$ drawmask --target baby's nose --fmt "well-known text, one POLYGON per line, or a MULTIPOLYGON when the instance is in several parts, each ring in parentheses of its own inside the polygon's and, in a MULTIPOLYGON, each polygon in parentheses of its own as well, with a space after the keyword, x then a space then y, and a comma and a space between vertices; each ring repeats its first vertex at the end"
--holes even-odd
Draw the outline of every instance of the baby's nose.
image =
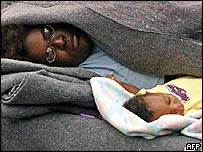
POLYGON ((171 107, 171 114, 177 114, 178 107, 179 106, 175 105, 171 107))

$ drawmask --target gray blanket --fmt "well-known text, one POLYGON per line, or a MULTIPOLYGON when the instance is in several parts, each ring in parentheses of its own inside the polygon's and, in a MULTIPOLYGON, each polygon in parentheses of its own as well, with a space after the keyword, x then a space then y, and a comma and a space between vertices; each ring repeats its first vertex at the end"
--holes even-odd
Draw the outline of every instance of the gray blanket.
POLYGON ((174 134, 168 136, 164 136, 158 137, 152 140, 148 140, 141 137, 129 137, 117 130, 108 123, 102 120, 98 119, 86 118, 82 118, 76 115, 58 114, 53 113, 51 114, 38 117, 27 120, 10 120, 2 119, 1 136, 1 150, 6 151, 183 151, 187 143, 201 143, 200 140, 180 135, 174 134))
MULTIPOLYGON (((172 75, 179 74, 186 74, 198 76, 202 76, 202 45, 201 38, 197 38, 198 33, 202 27, 201 2, 183 2, 153 1, 146 2, 144 1, 119 1, 115 2, 95 1, 91 2, 71 1, 18 1, 1 11, 1 26, 6 26, 9 24, 32 24, 64 22, 70 23, 86 31, 101 48, 114 59, 133 70, 149 73, 164 74, 172 75)), ((3 102, 2 115, 5 117, 19 117, 45 113, 52 111, 51 106, 55 108, 59 103, 69 103, 85 107, 95 107, 90 85, 87 80, 96 74, 77 68, 53 68, 27 62, 21 62, 3 59, 1 65, 2 69, 1 80, 1 98, 3 102), (26 111, 33 111, 26 115, 26 112, 11 112, 7 113, 8 109, 23 109, 21 105, 26 106, 26 111)))
POLYGON ((24 118, 48 113, 56 111, 75 113, 86 112, 90 113, 91 109, 96 109, 96 107, 92 93, 91 86, 89 82, 89 79, 94 76, 99 76, 94 73, 85 70, 81 68, 72 68, 68 67, 64 68, 56 67, 50 67, 40 64, 36 64, 28 62, 1 58, 1 113, 3 118, 24 118))
MULTIPOLYGON (((187 143, 197 143, 201 141, 189 137, 173 135, 160 137, 150 140, 137 137, 129 137, 121 133, 109 124, 103 120, 80 117, 80 116, 71 114, 75 114, 85 113, 95 115, 99 114, 95 105, 89 80, 92 77, 98 75, 80 68, 73 68, 49 67, 44 65, 27 62, 8 59, 1 59, 1 128, 1 149, 6 151, 11 150, 45 151, 52 150, 58 151, 85 150, 89 151, 96 150, 137 150, 173 151, 177 150, 182 151, 187 143), (70 114, 62 114, 57 112, 65 112, 70 114)), ((170 74, 168 75, 183 74, 188 74, 198 76, 202 76, 202 43, 201 39, 202 19, 202 1, 195 2, 161 1, 17 1, 10 6, 1 11, 1 26, 5 26, 9 24, 31 24, 65 22, 70 23, 86 31, 93 39, 95 43, 103 49, 106 53, 119 62, 133 70, 149 73, 170 74)))
POLYGON ((195 2, 161 1, 112 1, 108 2, 104 1, 83 1, 85 2, 78 1, 74 2, 74 1, 20 1, 15 3, 6 9, 2 10, 1 15, 1 26, 5 26, 9 24, 31 24, 65 22, 75 25, 88 33, 94 40, 106 53, 119 62, 133 70, 149 73, 155 73, 171 75, 180 74, 186 74, 198 76, 202 76, 202 42, 198 35, 202 36, 202 2, 200 1, 195 2))

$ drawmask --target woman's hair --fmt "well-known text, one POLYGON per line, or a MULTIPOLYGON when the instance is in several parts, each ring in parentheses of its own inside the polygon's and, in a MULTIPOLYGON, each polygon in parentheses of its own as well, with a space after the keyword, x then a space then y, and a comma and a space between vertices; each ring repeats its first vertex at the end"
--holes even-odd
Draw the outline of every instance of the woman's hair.
POLYGON ((25 26, 21 25, 17 25, 11 24, 13 25, 6 25, 1 27, 1 36, 2 40, 1 45, 1 58, 7 58, 21 60, 28 60, 28 58, 26 56, 26 51, 23 44, 26 31, 26 30, 25 26))
POLYGON ((139 94, 137 95, 136 95, 131 98, 126 102, 125 102, 123 106, 127 109, 135 114, 147 122, 151 122, 152 121, 153 113, 153 112, 148 109, 148 106, 144 100, 144 99, 146 96, 146 94, 139 94))

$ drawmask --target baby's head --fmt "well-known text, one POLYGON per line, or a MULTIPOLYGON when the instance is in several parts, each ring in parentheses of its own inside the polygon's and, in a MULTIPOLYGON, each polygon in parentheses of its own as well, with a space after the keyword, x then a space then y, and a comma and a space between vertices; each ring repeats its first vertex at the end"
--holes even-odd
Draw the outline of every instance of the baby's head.
POLYGON ((167 114, 176 114, 183 115, 184 113, 184 107, 182 103, 174 96, 170 94, 162 93, 152 93, 146 92, 146 94, 138 94, 133 97, 126 102, 123 106, 130 111, 137 115, 144 120, 148 122, 150 122, 157 119, 161 116, 167 114))

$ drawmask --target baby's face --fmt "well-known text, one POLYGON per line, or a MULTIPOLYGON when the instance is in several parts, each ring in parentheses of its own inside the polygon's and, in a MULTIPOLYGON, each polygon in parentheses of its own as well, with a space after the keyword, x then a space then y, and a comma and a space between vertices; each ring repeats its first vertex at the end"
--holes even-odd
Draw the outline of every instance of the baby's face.
POLYGON ((154 113, 152 121, 157 119, 161 116, 167 114, 176 114, 183 115, 184 113, 184 107, 182 103, 174 96, 170 94, 158 93, 147 93, 147 94, 144 100, 148 105, 148 109, 154 113))

